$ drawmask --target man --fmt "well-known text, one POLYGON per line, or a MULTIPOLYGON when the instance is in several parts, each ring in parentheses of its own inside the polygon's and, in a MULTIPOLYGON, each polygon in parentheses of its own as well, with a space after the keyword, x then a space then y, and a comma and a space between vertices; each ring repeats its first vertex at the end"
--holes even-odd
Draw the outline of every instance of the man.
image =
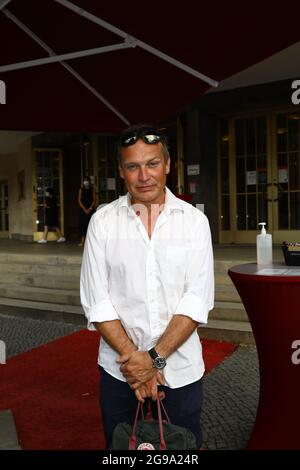
POLYGON ((210 230, 206 216, 193 206, 175 197, 166 186, 166 177, 170 170, 170 158, 165 139, 159 129, 143 125, 129 127, 121 134, 119 142, 119 175, 124 179, 128 193, 97 211, 92 218, 88 230, 81 271, 81 299, 88 321, 88 328, 98 330, 101 334, 99 353, 100 379, 100 399, 107 449, 109 449, 114 427, 123 420, 132 423, 138 400, 142 402, 148 397, 157 400, 158 389, 165 394, 164 402, 171 422, 189 428, 195 435, 199 448, 202 441, 200 422, 202 395, 202 378, 204 371, 201 343, 197 334, 197 325, 206 323, 209 310, 213 308, 214 281, 213 276, 213 261, 210 230))

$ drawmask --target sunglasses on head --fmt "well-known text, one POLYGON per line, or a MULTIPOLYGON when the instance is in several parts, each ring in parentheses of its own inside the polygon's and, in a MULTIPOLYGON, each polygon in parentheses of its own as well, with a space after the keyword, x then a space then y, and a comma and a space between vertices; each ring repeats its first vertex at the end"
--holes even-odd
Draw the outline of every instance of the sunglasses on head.
POLYGON ((149 128, 145 128, 147 129, 143 129, 126 133, 120 136, 120 146, 122 147, 126 147, 130 146, 134 144, 140 139, 141 139, 147 144, 156 144, 161 141, 162 137, 160 131, 157 129, 149 128))

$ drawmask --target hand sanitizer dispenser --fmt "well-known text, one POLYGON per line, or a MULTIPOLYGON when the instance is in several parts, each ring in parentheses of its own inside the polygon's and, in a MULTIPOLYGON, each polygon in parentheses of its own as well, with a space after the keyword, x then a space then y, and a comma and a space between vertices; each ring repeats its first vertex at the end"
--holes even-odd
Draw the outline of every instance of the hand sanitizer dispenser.
POLYGON ((262 222, 257 225, 262 226, 261 231, 261 233, 257 235, 256 239, 257 249, 257 264, 261 265, 265 265, 272 264, 272 236, 271 234, 267 234, 266 231, 265 227, 266 223, 262 222))

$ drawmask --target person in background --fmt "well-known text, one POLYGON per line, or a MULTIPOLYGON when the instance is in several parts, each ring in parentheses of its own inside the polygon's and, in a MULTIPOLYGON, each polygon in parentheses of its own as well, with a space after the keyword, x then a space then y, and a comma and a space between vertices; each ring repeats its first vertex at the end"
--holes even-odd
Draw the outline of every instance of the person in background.
MULTIPOLYGON (((208 219, 201 211, 176 197, 166 186, 166 179, 170 169, 170 158, 165 136, 158 127, 137 125, 126 128, 120 136, 118 158, 120 176, 124 179, 128 193, 95 212, 89 224, 81 268, 81 302, 88 321, 88 329, 96 329, 101 335, 98 362, 100 370, 100 401, 107 449, 110 448, 114 427, 121 422, 132 423, 138 400, 142 403, 151 399, 155 401, 163 394, 166 409, 172 423, 190 429, 196 437, 197 448, 201 448, 202 440, 200 420, 202 404, 202 388, 204 365, 201 343, 198 334, 198 326, 207 323, 208 313, 213 308, 214 292, 213 253, 208 219)), ((155 405, 151 411, 155 417, 155 405)))
POLYGON ((80 241, 79 246, 84 246, 85 239, 89 222, 95 210, 96 200, 96 195, 95 190, 92 184, 89 175, 83 178, 83 183, 78 193, 78 204, 80 208, 80 234, 81 238, 80 241))
POLYGON ((48 235, 49 227, 52 227, 57 232, 58 236, 57 242, 62 243, 66 241, 66 240, 61 231, 59 227, 58 218, 58 210, 56 198, 54 194, 53 188, 47 187, 45 194, 45 205, 44 203, 45 211, 45 221, 43 238, 37 242, 40 244, 44 244, 47 243, 47 239, 48 235))

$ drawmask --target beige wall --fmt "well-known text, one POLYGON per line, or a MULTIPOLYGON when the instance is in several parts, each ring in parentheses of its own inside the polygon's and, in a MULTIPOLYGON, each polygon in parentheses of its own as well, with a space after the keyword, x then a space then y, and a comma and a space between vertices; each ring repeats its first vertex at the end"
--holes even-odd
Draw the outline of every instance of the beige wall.
POLYGON ((31 139, 28 139, 21 144, 15 154, 4 155, 0 155, 0 179, 3 180, 8 179, 9 210, 9 237, 29 240, 32 239, 33 232, 32 219, 32 162, 31 139), (19 200, 19 194, 18 173, 23 170, 25 170, 25 187, 24 194, 25 198, 23 200, 19 200))

